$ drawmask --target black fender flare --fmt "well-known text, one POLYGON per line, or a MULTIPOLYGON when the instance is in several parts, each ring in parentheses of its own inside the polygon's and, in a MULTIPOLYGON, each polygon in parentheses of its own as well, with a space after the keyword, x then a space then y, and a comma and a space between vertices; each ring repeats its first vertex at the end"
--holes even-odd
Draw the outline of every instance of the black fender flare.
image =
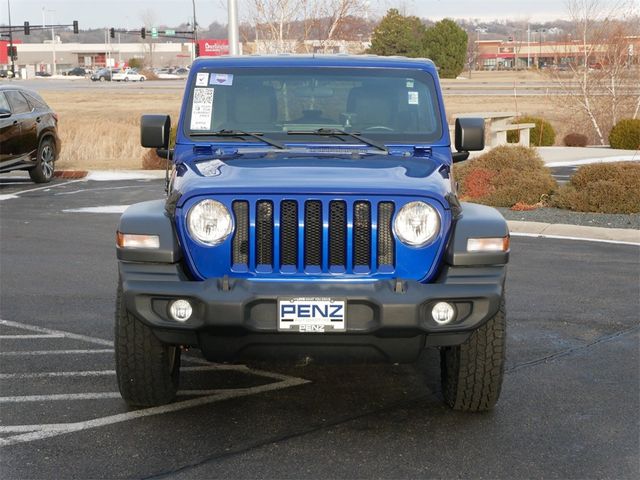
POLYGON ((502 252, 467 252, 467 239, 472 238, 509 237, 509 232, 507 223, 503 216, 494 208, 483 205, 461 202, 461 213, 453 222, 451 235, 444 259, 449 265, 458 266, 501 265, 508 263, 510 251, 502 252))
POLYGON ((117 247, 117 258, 122 261, 134 262, 177 263, 182 259, 182 252, 172 219, 165 209, 165 199, 142 202, 132 205, 126 209, 120 218, 118 226, 118 232, 128 234, 158 235, 160 241, 159 249, 126 248, 117 247))

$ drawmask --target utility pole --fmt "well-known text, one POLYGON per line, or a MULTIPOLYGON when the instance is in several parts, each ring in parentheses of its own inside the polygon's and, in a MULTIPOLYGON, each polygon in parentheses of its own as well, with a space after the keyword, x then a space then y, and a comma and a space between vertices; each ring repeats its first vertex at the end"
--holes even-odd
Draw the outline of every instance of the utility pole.
POLYGON ((195 60, 196 56, 195 52, 197 43, 198 43, 197 30, 196 10, 195 5, 195 0, 192 0, 193 16, 193 37, 192 54, 193 60, 191 61, 195 60))
POLYGON ((13 44, 13 37, 12 32, 11 19, 10 0, 7 0, 8 10, 9 32, 10 46, 11 64, 12 78, 15 78, 15 64, 13 52, 14 45, 13 44))
POLYGON ((237 0, 228 0, 228 41, 231 55, 239 55, 239 47, 238 43, 239 37, 238 21, 237 0))

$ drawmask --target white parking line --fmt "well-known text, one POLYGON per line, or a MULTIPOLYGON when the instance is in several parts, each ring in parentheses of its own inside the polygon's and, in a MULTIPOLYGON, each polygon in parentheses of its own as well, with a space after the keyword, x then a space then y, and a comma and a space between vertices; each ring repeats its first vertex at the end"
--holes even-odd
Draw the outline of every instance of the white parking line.
MULTIPOLYGON (((228 371, 236 371, 251 375, 269 378, 276 381, 267 384, 253 387, 232 389, 217 389, 183 390, 177 393, 181 396, 197 396, 197 397, 162 406, 143 409, 77 422, 49 424, 21 425, 10 425, 0 426, 0 434, 8 434, 12 436, 0 438, 0 447, 35 441, 60 435, 114 424, 146 417, 164 414, 222 401, 301 385, 310 382, 304 379, 256 369, 252 369, 242 365, 213 364, 201 358, 185 356, 184 361, 199 365, 181 367, 182 372, 202 372, 210 370, 228 371)), ((85 392, 83 393, 12 396, 0 397, 0 403, 18 404, 28 402, 77 401, 103 399, 118 399, 121 395, 117 392, 85 392)), ((50 338, 54 339, 67 338, 84 341, 96 345, 112 347, 113 342, 107 340, 0 319, 0 325, 21 329, 47 335, 39 338, 50 338)), ((115 375, 115 370, 95 370, 89 371, 6 373, 0 375, 0 379, 27 379, 31 378, 100 376, 115 375)), ((46 350, 26 352, 0 352, 0 355, 44 355, 66 353, 113 353, 113 348, 107 349, 77 350, 46 350)))
POLYGON ((41 327, 7 320, 0 320, 0 325, 36 332, 56 335, 60 335, 65 338, 80 340, 90 343, 107 346, 112 346, 114 342, 84 335, 41 327))
MULTIPOLYGON (((96 370, 92 371, 68 371, 46 372, 11 373, 6 373, 0 374, 0 380, 5 379, 22 379, 45 378, 72 377, 88 377, 111 376, 116 374, 115 370, 96 370)), ((206 366, 181 367, 180 372, 199 372, 213 370, 220 370, 219 365, 215 364, 210 364, 206 366)))
POLYGON ((29 351, 14 351, 0 352, 0 356, 21 356, 44 355, 62 355, 85 354, 92 354, 113 353, 113 349, 73 349, 71 350, 51 350, 29 351))
POLYGON ((0 340, 31 339, 56 338, 64 338, 63 334, 25 334, 23 335, 0 335, 0 340))
POLYGON ((0 195, 0 201, 7 200, 15 198, 19 198, 19 195, 23 194, 42 190, 46 190, 59 187, 65 185, 67 185, 78 182, 85 181, 84 177, 83 179, 72 180, 55 184, 39 187, 13 192, 10 194, 0 195))
POLYGON ((133 411, 79 422, 56 424, 11 426, 7 427, 0 427, 0 433, 12 433, 27 432, 22 434, 0 439, 0 446, 5 446, 44 439, 63 434, 95 428, 146 417, 169 413, 186 409, 218 402, 234 398, 242 397, 302 385, 310 381, 294 377, 288 377, 288 379, 260 386, 223 391, 219 393, 191 399, 166 405, 133 411))

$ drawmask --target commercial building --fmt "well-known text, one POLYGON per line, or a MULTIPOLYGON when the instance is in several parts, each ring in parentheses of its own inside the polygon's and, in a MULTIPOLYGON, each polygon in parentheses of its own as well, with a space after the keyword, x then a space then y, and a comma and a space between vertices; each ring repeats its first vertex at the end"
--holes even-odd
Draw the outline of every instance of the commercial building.
MULTIPOLYGON (((529 41, 480 40, 475 42, 475 68, 481 70, 541 68, 565 65, 584 66, 585 61, 585 45, 579 41, 550 42, 540 41, 529 41)), ((629 65, 636 65, 640 63, 640 36, 625 37, 624 54, 629 65)), ((610 49, 610 45, 604 44, 586 45, 586 50, 590 52, 587 64, 594 65, 601 61, 605 53, 610 49)))

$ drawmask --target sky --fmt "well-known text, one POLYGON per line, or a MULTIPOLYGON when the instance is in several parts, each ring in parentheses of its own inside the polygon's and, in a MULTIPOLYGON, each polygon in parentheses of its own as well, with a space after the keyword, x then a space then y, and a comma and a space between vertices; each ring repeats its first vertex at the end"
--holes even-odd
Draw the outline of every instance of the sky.
MULTIPOLYGON (((35 24, 41 24, 43 8, 46 16, 45 23, 69 24, 74 20, 78 20, 81 28, 90 28, 111 27, 133 29, 141 27, 146 12, 150 12, 158 25, 175 25, 192 19, 192 0, 10 0, 12 24, 20 25, 25 21, 35 24)), ((501 19, 506 18, 521 20, 528 18, 542 21, 566 17, 564 0, 369 0, 373 16, 380 16, 389 8, 398 8, 403 13, 436 20, 446 17, 453 18, 477 18, 483 20, 501 19)), ((195 0, 197 21, 201 25, 207 25, 215 21, 227 24, 227 0, 195 0)), ((8 24, 7 0, 0 0, 0 23, 8 24)), ((241 19, 245 0, 238 0, 241 19)))

